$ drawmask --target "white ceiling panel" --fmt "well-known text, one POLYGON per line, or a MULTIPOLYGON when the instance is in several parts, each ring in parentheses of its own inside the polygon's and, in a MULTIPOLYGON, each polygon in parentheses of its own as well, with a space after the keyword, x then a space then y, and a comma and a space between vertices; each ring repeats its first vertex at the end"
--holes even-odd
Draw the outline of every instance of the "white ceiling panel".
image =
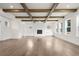
POLYGON ((62 20, 64 18, 49 18, 46 20, 62 20))
POLYGON ((14 9, 22 9, 22 6, 18 3, 0 3, 0 8, 7 9, 11 9, 9 8, 14 9), (10 7, 13 6, 12 8, 10 7))
MULTIPOLYGON (((29 10, 30 9, 50 9, 53 4, 54 3, 26 3, 26 4, 29 10)), ((59 3, 59 4, 56 9, 78 9, 79 7, 79 3, 59 3)), ((0 3, 0 8, 7 9, 23 9, 23 7, 19 4, 21 3, 0 3), (13 6, 13 8, 10 7, 13 6)), ((71 13, 67 12, 52 12, 52 15, 50 16, 65 16, 71 13)), ((47 16, 48 12, 32 12, 31 15, 34 16, 47 16)), ((23 12, 19 13, 11 13, 12 15, 17 16, 29 16, 26 12, 23 12)), ((39 20, 38 18, 37 20, 39 20)))
POLYGON ((34 13, 31 13, 33 17, 34 16, 45 16, 49 13, 46 12, 42 13, 43 12, 37 13, 38 12, 34 13))
POLYGON ((64 13, 60 12, 55 12, 54 14, 53 12, 51 16, 65 16, 70 13, 68 12, 62 12, 64 13))
POLYGON ((28 3, 26 4, 29 9, 50 9, 53 4, 54 3, 28 3))
POLYGON ((28 14, 26 13, 10 13, 13 14, 15 16, 28 16, 28 14))
POLYGON ((45 18, 33 18, 33 20, 45 20, 45 18))
POLYGON ((60 3, 57 7, 56 9, 75 9, 79 8, 79 3, 60 3))
POLYGON ((29 18, 17 18, 17 20, 32 20, 29 18))

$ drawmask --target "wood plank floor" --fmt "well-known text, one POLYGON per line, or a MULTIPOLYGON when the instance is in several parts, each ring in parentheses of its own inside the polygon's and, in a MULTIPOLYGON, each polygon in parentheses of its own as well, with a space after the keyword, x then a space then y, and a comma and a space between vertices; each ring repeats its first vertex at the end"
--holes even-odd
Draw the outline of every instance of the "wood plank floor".
POLYGON ((0 56, 79 56, 79 46, 77 46, 73 44, 67 42, 60 39, 58 39, 54 37, 23 37, 25 38, 15 39, 9 39, 4 41, 0 41, 0 56))

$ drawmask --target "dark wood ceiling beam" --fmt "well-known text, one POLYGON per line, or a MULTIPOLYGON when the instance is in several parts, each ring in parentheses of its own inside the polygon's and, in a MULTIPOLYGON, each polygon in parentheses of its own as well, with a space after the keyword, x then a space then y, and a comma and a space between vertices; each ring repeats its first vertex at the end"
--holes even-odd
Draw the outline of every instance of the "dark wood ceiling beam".
POLYGON ((25 4, 26 3, 20 3, 21 5, 24 9, 25 12, 26 10, 26 12, 29 16, 31 19, 32 20, 33 20, 32 16, 28 8, 25 4))
MULTIPOLYGON (((29 22, 34 21, 32 22, 36 21, 40 21, 44 22, 45 20, 20 20, 25 22, 28 21, 26 22, 31 21, 29 22)), ((59 21, 57 20, 46 20, 48 21, 59 21)))
POLYGON ((51 9, 47 15, 47 18, 46 16, 45 21, 49 18, 52 13, 58 5, 58 3, 53 3, 52 7, 51 8, 51 9))
MULTIPOLYGON (((51 16, 48 18, 64 18, 64 16, 51 16)), ((29 18, 31 17, 25 16, 15 16, 15 18, 29 18)), ((46 18, 46 16, 34 16, 31 18, 46 18)))
POLYGON ((76 12, 78 10, 76 9, 56 9, 52 12, 76 12))
MULTIPOLYGON (((3 9, 4 12, 6 12, 16 13, 27 12, 23 9, 3 9)), ((76 12, 77 9, 55 9, 54 12, 76 12)), ((52 9, 29 9, 29 12, 48 12, 52 9)))
POLYGON ((3 9, 4 12, 8 12, 15 13, 26 12, 24 9, 3 9))
MULTIPOLYGON (((23 9, 3 9, 4 12, 27 12, 23 9)), ((29 12, 46 12, 50 11, 50 9, 29 9, 29 12)))

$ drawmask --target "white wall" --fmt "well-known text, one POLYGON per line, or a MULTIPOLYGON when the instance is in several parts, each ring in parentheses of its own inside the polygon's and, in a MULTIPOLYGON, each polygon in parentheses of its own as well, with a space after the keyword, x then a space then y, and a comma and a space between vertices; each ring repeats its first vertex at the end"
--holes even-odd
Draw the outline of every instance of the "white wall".
POLYGON ((16 32, 13 28, 12 30, 12 23, 15 19, 13 15, 9 14, 6 13, 6 14, 2 12, 0 12, 0 40, 4 40, 10 38, 14 38, 18 37, 17 34, 17 30, 16 32), (5 22, 7 22, 7 27, 5 23, 5 22))
POLYGON ((23 27, 20 20, 15 19, 13 20, 12 20, 10 25, 12 26, 10 27, 12 32, 11 32, 13 37, 11 38, 15 37, 13 38, 20 38, 22 35, 21 36, 22 32, 22 27, 23 27))
POLYGON ((77 15, 76 26, 76 36, 79 37, 79 14, 77 15))
POLYGON ((43 22, 34 22, 36 23, 32 22, 23 22, 17 19, 15 19, 13 15, 6 13, 0 12, 0 40, 3 40, 11 38, 19 38, 23 36, 52 36, 56 31, 57 21, 50 21, 45 23, 43 22), (44 32, 41 34, 37 34, 37 30, 40 29, 44 32), (8 26, 5 25, 6 20, 8 22, 8 26), (50 28, 47 28, 48 27, 50 28))
POLYGON ((57 31, 56 32, 57 26, 57 22, 55 21, 50 22, 52 21, 48 22, 47 21, 45 31, 45 35, 54 35, 57 31), (50 28, 49 29, 47 28, 49 25, 50 28))
POLYGON ((76 13, 72 13, 66 16, 65 17, 63 20, 63 33, 59 34, 55 34, 55 36, 63 40, 65 40, 69 42, 73 43, 77 45, 79 45, 79 27, 78 29, 79 25, 79 12, 74 12, 76 13), (71 32, 69 33, 67 33, 66 28, 66 24, 65 24, 67 20, 71 20, 71 32))
POLYGON ((34 23, 34 29, 33 27, 34 32, 34 36, 45 36, 45 30, 46 26, 45 28, 45 23, 41 22, 38 22, 34 23), (37 34, 37 30, 42 30, 42 34, 37 34))
MULTIPOLYGON (((33 31, 34 33, 33 28, 33 23, 31 22, 22 22, 23 26, 22 24, 23 28, 22 26, 22 35, 25 36, 33 36, 33 31)), ((19 29, 20 29, 20 28, 19 27, 19 29)))
POLYGON ((64 24, 65 22, 64 27, 65 25, 64 30, 65 30, 64 34, 74 37, 75 35, 76 37, 76 23, 77 17, 77 13, 72 13, 68 15, 64 18, 64 24), (67 27, 66 24, 67 20, 71 20, 71 32, 68 34, 66 28, 67 27))
MULTIPOLYGON (((22 22, 23 26, 22 24, 23 27, 22 28, 22 35, 25 36, 44 36, 49 35, 49 36, 54 34, 55 31, 56 33, 56 26, 57 22, 55 21, 51 21, 53 22, 45 22, 47 23, 41 22, 34 22, 36 23, 32 22, 22 22), (37 30, 42 30, 42 34, 37 34, 37 30), (47 29, 47 27, 48 26, 51 28, 47 29), (31 28, 30 29, 30 27, 31 27, 31 28)), ((20 26, 20 28, 21 28, 21 27, 20 26)))

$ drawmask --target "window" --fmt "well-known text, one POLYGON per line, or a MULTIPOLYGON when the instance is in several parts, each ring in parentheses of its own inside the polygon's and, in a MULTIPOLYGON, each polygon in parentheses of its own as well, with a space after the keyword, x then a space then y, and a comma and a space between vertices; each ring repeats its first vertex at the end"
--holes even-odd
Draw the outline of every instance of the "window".
POLYGON ((71 20, 67 20, 67 32, 70 32, 71 30, 71 20))
POLYGON ((63 23, 61 23, 61 29, 60 29, 62 33, 63 23))

